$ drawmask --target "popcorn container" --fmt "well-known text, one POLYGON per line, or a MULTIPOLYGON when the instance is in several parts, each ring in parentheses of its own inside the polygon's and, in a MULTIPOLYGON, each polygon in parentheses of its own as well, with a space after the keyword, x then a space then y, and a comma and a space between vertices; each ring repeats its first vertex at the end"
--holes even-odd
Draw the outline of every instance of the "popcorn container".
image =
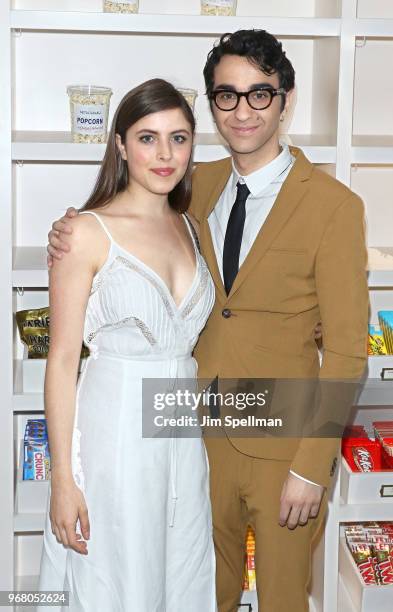
POLYGON ((104 12, 127 13, 138 13, 139 5, 139 0, 104 0, 103 9, 104 12))
POLYGON ((75 85, 67 87, 70 102, 72 139, 74 143, 105 143, 107 138, 107 129, 110 98, 112 94, 112 90, 106 87, 75 85))
POLYGON ((194 113, 195 104, 195 101, 198 94, 197 90, 192 89, 182 88, 178 88, 178 90, 184 97, 188 103, 194 113))
POLYGON ((201 15, 224 16, 236 16, 237 0, 201 0, 201 15))

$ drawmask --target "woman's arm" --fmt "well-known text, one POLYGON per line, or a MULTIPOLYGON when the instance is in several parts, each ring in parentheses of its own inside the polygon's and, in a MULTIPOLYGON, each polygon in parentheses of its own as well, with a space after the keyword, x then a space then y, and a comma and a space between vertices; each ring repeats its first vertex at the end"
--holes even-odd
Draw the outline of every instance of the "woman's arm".
POLYGON ((55 261, 49 275, 50 326, 50 345, 45 378, 45 414, 47 422, 51 459, 51 487, 52 491, 50 516, 53 530, 58 540, 80 552, 86 552, 86 543, 78 542, 75 530, 76 522, 79 516, 83 535, 86 539, 88 528, 87 510, 82 493, 73 480, 71 468, 71 448, 76 392, 77 375, 83 336, 83 330, 86 307, 96 266, 96 254, 98 250, 96 229, 92 224, 93 218, 84 215, 68 221, 74 230, 69 239, 71 247, 70 253, 62 260, 55 261))

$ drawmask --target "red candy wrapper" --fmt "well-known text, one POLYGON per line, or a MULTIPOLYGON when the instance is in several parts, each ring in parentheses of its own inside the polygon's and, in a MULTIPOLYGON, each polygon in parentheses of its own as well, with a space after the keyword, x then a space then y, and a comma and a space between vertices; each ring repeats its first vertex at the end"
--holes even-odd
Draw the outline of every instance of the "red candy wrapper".
POLYGON ((376 560, 376 571, 377 577, 379 584, 393 584, 393 570, 391 553, 393 552, 391 545, 388 543, 377 543, 373 546, 374 548, 374 553, 376 560))
POLYGON ((360 573, 365 584, 377 584, 376 574, 370 546, 365 543, 354 543, 350 545, 351 552, 360 573))
POLYGON ((376 438, 380 441, 382 449, 382 464, 385 469, 393 469, 393 421, 377 421, 372 423, 374 428, 376 438))
POLYGON ((367 437, 344 437, 342 441, 342 453, 352 471, 370 472, 373 471, 381 470, 382 466, 381 455, 381 445, 379 440, 372 440, 367 437))

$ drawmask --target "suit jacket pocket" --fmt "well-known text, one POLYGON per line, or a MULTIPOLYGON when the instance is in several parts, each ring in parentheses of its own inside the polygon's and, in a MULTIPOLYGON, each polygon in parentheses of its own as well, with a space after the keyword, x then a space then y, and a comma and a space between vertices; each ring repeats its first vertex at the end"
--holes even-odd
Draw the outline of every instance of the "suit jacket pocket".
POLYGON ((270 252, 279 254, 280 253, 293 255, 300 254, 305 254, 308 252, 307 249, 303 248, 287 248, 275 247, 273 246, 268 249, 268 253, 270 250, 270 252))

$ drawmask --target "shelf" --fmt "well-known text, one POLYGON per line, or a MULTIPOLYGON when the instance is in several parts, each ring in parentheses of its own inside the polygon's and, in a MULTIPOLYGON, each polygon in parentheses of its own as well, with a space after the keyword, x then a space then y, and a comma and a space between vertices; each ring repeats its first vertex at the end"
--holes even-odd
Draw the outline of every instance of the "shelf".
POLYGON ((341 462, 340 494, 343 501, 349 507, 368 505, 376 505, 376 506, 389 504, 392 515, 393 517, 393 510, 392 497, 381 497, 381 493, 382 487, 393 487, 393 471, 385 470, 375 470, 368 472, 353 471, 343 456, 341 462))
POLYGON ((39 575, 16 575, 15 578, 15 590, 20 591, 32 591, 37 589, 39 582, 39 575))
MULTIPOLYGON (((63 132, 13 131, 12 156, 13 161, 51 161, 102 162, 106 144, 82 144, 72 143, 71 132, 63 132)), ((289 143, 301 148, 312 163, 336 163, 336 147, 331 138, 325 136, 303 135, 282 136, 289 143)), ((200 133, 195 136, 194 161, 211 161, 229 156, 229 152, 225 146, 224 142, 216 133, 200 133)))
POLYGON ((393 288, 393 270, 373 270, 369 272, 368 280, 368 284, 370 288, 386 287, 393 288))
POLYGON ((210 36, 240 29, 252 29, 258 21, 263 22, 263 28, 276 35, 311 37, 336 37, 340 35, 341 23, 340 19, 255 17, 251 16, 218 17, 195 15, 164 14, 160 15, 143 14, 129 15, 124 15, 94 12, 46 11, 10 10, 10 28, 15 29, 41 31, 110 32, 123 32, 179 34, 190 34, 210 36))
MULTIPOLYGON (((38 590, 39 580, 39 575, 16 575, 15 580, 14 589, 17 591, 29 591, 29 592, 38 590)), ((15 612, 36 612, 36 606, 21 605, 15 607, 15 612)))
MULTIPOLYGON (((245 605, 247 604, 252 606, 252 612, 257 612, 258 610, 257 594, 256 590, 251 590, 253 591, 243 591, 241 601, 242 604, 245 605)), ((240 607, 239 610, 241 610, 240 607)))
POLYGON ((44 397, 42 393, 23 393, 22 374, 23 376, 22 367, 22 360, 14 360, 14 390, 12 400, 13 412, 26 412, 28 413, 38 411, 44 411, 44 397))
POLYGON ((20 513, 14 515, 14 533, 29 532, 43 532, 45 523, 45 513, 20 513))
POLYGON ((357 401, 356 406, 393 406, 393 382, 374 379, 368 379, 364 385, 357 401))
POLYGON ((48 273, 46 259, 46 249, 42 247, 13 247, 13 270, 12 277, 13 287, 48 287, 48 273))
POLYGON ((369 247, 368 251, 369 261, 369 272, 368 281, 369 287, 393 287, 393 247, 369 247))
POLYGON ((338 580, 338 608, 339 612, 360 612, 355 607, 351 599, 341 575, 339 575, 338 580))
POLYGON ((351 163, 356 164, 393 164, 393 136, 375 135, 354 135, 352 138, 351 163))
POLYGON ((382 18, 360 18, 355 21, 355 32, 356 36, 364 36, 381 38, 388 37, 388 38, 393 37, 393 19, 387 19, 380 17, 382 18))
POLYGON ((358 612, 373 612, 377 611, 384 612, 391 612, 391 608, 393 589, 393 585, 389 584, 382 585, 370 584, 366 584, 362 578, 358 568, 347 545, 344 537, 340 537, 339 550, 339 589, 345 588, 346 592, 346 599, 347 607, 343 608, 338 608, 339 612, 348 612, 354 609, 358 612))
POLYGON ((339 522, 356 522, 379 521, 393 521, 393 504, 383 504, 379 503, 349 504, 345 505, 342 499, 340 499, 339 513, 338 511, 339 522))

